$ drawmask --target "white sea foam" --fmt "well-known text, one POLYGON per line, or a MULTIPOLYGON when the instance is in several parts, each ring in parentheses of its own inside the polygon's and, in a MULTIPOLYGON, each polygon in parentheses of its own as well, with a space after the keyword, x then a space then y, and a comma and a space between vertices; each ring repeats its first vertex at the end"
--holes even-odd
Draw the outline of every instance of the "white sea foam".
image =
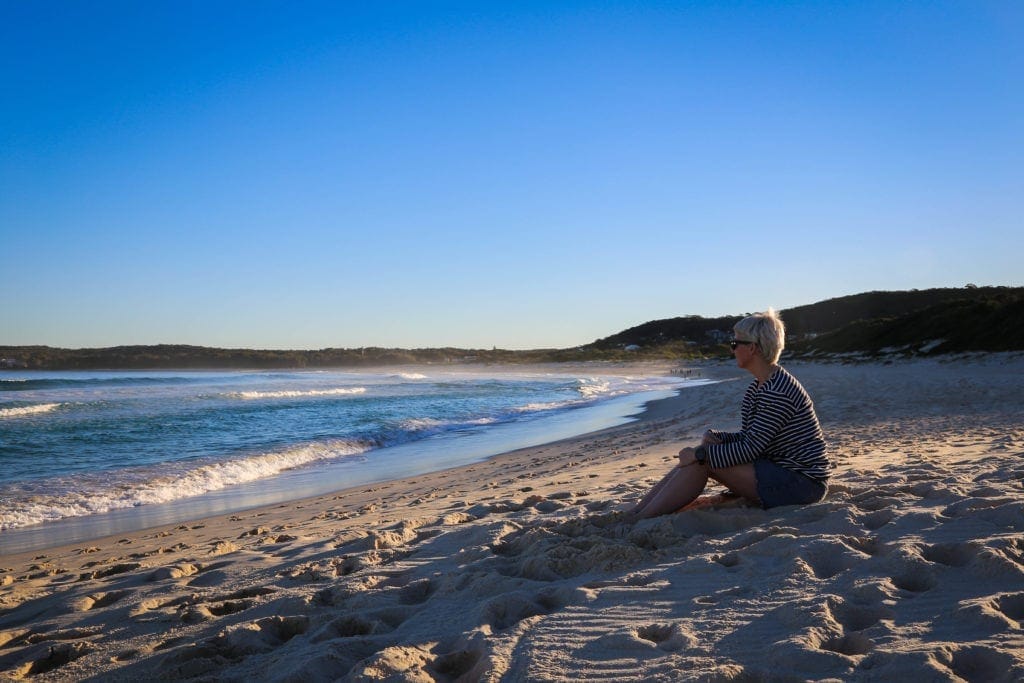
POLYGON ((0 408, 0 418, 11 418, 50 412, 60 407, 62 403, 47 403, 27 406, 23 406, 11 408, 0 408))
POLYGON ((518 407, 514 410, 519 413, 551 411, 590 404, 596 400, 630 392, 630 390, 623 388, 616 389, 611 382, 603 378, 582 378, 576 380, 577 384, 576 390, 579 396, 578 398, 559 401, 545 402, 532 402, 518 407))
POLYGON ((440 428, 445 425, 444 421, 432 418, 411 418, 401 422, 401 428, 406 431, 413 432, 436 429, 440 428))
POLYGON ((31 495, 12 497, 0 496, 0 531, 63 518, 89 515, 148 504, 170 502, 273 476, 285 471, 315 462, 363 453, 367 447, 359 443, 340 440, 307 444, 244 458, 207 463, 167 474, 167 466, 133 472, 131 478, 93 478, 84 482, 80 479, 52 481, 45 484, 45 493, 35 492, 31 495), (62 493, 50 493, 56 489, 62 493))
POLYGON ((311 390, 254 391, 236 392, 227 395, 233 398, 238 398, 248 400, 270 399, 277 398, 292 398, 326 396, 341 396, 361 394, 366 392, 366 387, 348 387, 342 388, 311 390))
POLYGON ((579 383, 578 390, 581 395, 588 398, 596 397, 607 394, 611 391, 611 383, 606 379, 589 378, 591 379, 582 379, 578 380, 579 383))
POLYGON ((427 379, 426 375, 419 373, 400 373, 396 375, 402 379, 411 380, 418 380, 427 379))
POLYGON ((524 413, 539 412, 559 409, 580 403, 580 401, 563 401, 559 402, 536 402, 522 405, 514 409, 515 412, 524 413))
POLYGON ((400 425, 401 429, 410 435, 421 436, 425 434, 438 433, 456 429, 489 425, 498 422, 498 418, 490 417, 480 417, 482 418, 469 419, 458 421, 450 421, 431 418, 412 418, 402 421, 400 425))

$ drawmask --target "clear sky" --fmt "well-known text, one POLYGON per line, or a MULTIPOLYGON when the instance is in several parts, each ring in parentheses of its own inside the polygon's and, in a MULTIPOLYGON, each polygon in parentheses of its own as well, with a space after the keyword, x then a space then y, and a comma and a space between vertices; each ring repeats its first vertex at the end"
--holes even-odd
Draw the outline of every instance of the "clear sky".
POLYGON ((0 0, 0 343, 83 347, 161 343, 296 349, 363 346, 574 347, 652 319, 694 314, 714 316, 799 305, 863 291, 1024 283, 1024 3, 1013 0, 809 2, 213 2, 0 0))

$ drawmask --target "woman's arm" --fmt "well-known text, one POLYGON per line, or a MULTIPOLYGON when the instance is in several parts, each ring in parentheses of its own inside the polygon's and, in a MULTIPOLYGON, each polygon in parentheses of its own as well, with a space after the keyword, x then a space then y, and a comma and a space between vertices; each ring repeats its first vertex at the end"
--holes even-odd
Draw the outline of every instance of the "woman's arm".
POLYGON ((708 445, 732 442, 741 438, 741 434, 737 432, 729 432, 711 429, 706 431, 702 440, 702 445, 708 445))
POLYGON ((786 394, 771 392, 762 392, 752 413, 752 417, 746 429, 735 434, 737 438, 706 446, 708 465, 716 470, 752 462, 765 451, 769 443, 783 430, 794 414, 796 407, 786 394))

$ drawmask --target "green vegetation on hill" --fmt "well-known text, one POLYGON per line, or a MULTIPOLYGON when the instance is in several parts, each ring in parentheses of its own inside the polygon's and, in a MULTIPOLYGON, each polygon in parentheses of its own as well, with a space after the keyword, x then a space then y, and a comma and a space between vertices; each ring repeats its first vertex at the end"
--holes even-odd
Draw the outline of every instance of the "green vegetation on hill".
MULTIPOLYGON (((948 288, 894 292, 876 291, 832 299, 780 311, 788 330, 790 351, 801 356, 823 353, 855 353, 871 355, 882 353, 948 353, 952 352, 1024 350, 1024 302, 1024 288, 968 286, 964 288, 948 288)), ((602 349, 636 346, 646 349, 684 340, 694 352, 712 353, 731 337, 732 326, 742 315, 713 318, 693 316, 651 321, 597 341, 592 346, 602 349)))
POLYGON ((788 333, 801 337, 810 334, 834 331, 855 322, 882 319, 896 319, 946 304, 968 301, 994 301, 1024 294, 1024 288, 992 287, 978 287, 970 285, 964 288, 941 288, 905 291, 876 291, 827 300, 782 311, 788 333))
POLYGON ((642 348, 664 345, 668 343, 682 341, 699 346, 716 344, 726 337, 739 316, 732 316, 713 318, 704 318, 700 316, 688 316, 647 322, 594 342, 591 347, 597 349, 610 349, 628 346, 638 346, 642 348))
MULTIPOLYGON (((683 359, 726 355, 732 326, 741 315, 710 318, 691 316, 647 322, 578 348, 521 351, 444 348, 426 349, 392 349, 380 348, 301 350, 220 349, 183 345, 128 346, 93 349, 62 349, 43 346, 0 347, 1 365, 34 369, 240 369, 362 367, 402 364, 491 363, 526 363, 611 360, 683 359)), ((822 354, 936 354, 972 351, 1024 351, 1024 288, 970 286, 960 289, 949 288, 898 292, 872 292, 837 298, 781 311, 790 336, 788 352, 813 358, 822 354)))
POLYGON ((803 354, 828 353, 859 353, 864 354, 899 353, 938 354, 973 351, 1016 351, 1024 349, 1024 296, 1018 293, 977 299, 963 299, 943 302, 908 314, 855 321, 838 329, 816 337, 799 341, 794 346, 794 351, 803 354))

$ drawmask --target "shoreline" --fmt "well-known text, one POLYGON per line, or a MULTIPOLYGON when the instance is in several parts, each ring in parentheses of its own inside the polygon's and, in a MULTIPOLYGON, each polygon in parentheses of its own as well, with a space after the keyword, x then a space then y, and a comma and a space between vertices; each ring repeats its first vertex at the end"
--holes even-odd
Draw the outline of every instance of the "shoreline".
MULTIPOLYGON (((601 419, 618 423, 596 429, 487 453, 467 463, 419 473, 413 476, 359 481, 312 494, 277 498, 264 502, 249 502, 222 504, 225 509, 203 512, 217 506, 214 501, 225 496, 225 492, 217 491, 167 503, 112 510, 92 515, 67 518, 0 532, 0 557, 25 555, 107 540, 113 537, 196 524, 208 519, 240 514, 326 498, 337 499, 367 488, 404 484, 429 475, 442 475, 501 457, 515 457, 518 453, 535 448, 552 447, 628 427, 632 424, 653 420, 673 409, 658 406, 671 406, 693 385, 676 390, 676 396, 641 400, 642 394, 659 393, 650 392, 613 398, 604 404, 580 409, 615 414, 601 419), (131 516, 140 516, 142 521, 130 520, 131 516), (615 409, 618 403, 624 404, 624 409, 615 409), (170 519, 174 513, 181 516, 170 519)), ((259 490, 274 481, 261 480, 247 485, 236 486, 226 492, 228 497, 248 501, 271 497, 279 494, 260 495, 259 490)), ((617 364, 613 367, 602 363, 601 370, 639 370, 649 373, 653 369, 665 374, 674 369, 662 364, 617 364)), ((731 375, 703 367, 698 369, 682 368, 688 378, 701 379, 705 371, 714 375, 709 381, 718 382, 731 375)), ((404 450, 415 451, 420 444, 414 442, 382 449, 392 452, 404 450)), ((570 371, 583 371, 582 364, 574 364, 570 371)), ((317 467, 301 473, 308 475, 324 468, 317 467)), ((275 481, 290 473, 286 472, 270 478, 275 481)))
POLYGON ((631 524, 620 513, 671 465, 676 451, 709 425, 736 426, 744 373, 717 363, 706 371, 742 380, 703 385, 648 406, 642 419, 606 430, 506 453, 475 464, 312 498, 0 559, 0 677, 63 680, 197 679, 202 680, 575 680, 612 676, 620 680, 750 680, 783 670, 801 679, 879 680, 924 674, 932 680, 1014 680, 1024 673, 1024 541, 1022 403, 1016 379, 1024 365, 1022 358, 994 356, 957 363, 827 364, 783 363, 804 383, 815 402, 837 465, 827 498, 818 504, 765 511, 708 496, 685 512, 631 524))
MULTIPOLYGON (((521 450, 525 447, 549 444, 642 419, 648 405, 658 399, 644 399, 645 395, 665 392, 647 391, 611 398, 567 414, 548 416, 539 422, 522 425, 501 425, 470 437, 454 434, 440 441, 426 440, 387 446, 373 452, 374 462, 357 464, 344 461, 288 470, 263 479, 169 502, 115 509, 93 514, 74 516, 0 531, 0 556, 41 551, 61 546, 84 543, 114 535, 144 531, 151 528, 201 520, 207 517, 236 513, 330 495, 341 495, 361 486, 378 485, 402 478, 393 475, 394 467, 385 463, 394 461, 423 462, 417 475, 453 469, 521 450), (460 463, 430 470, 438 459, 460 463), (438 457, 437 453, 464 454, 438 457), (595 430, 591 428, 594 424, 604 425, 595 430)), ((609 364, 589 364, 567 364, 555 367, 536 365, 525 368, 509 368, 509 372, 579 374, 671 376, 676 367, 661 363, 609 364)), ((685 369, 678 372, 693 380, 694 371, 685 369)), ((479 367, 467 368, 464 372, 479 373, 479 367)), ((416 367, 403 370, 423 370, 416 367)))

